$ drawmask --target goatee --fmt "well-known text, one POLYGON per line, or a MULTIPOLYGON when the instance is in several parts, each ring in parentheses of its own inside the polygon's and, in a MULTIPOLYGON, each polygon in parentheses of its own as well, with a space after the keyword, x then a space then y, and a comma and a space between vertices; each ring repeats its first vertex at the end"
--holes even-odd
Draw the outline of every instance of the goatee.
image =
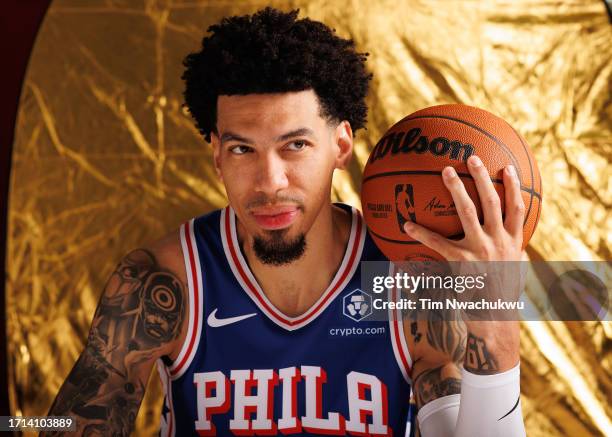
POLYGON ((266 232, 270 235, 270 238, 262 238, 257 236, 254 238, 253 247, 255 254, 262 263, 272 265, 279 266, 288 264, 302 257, 305 251, 306 245, 305 235, 303 233, 291 240, 287 241, 285 238, 286 230, 274 230, 266 232))

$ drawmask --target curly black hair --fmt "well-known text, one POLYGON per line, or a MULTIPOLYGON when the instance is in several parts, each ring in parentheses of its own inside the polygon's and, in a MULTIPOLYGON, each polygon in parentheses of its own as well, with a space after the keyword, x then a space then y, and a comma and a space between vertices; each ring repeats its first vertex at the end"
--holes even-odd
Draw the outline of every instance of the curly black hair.
POLYGON ((365 126, 367 111, 365 98, 372 75, 367 72, 365 63, 368 53, 356 53, 354 40, 337 37, 334 30, 319 22, 306 18, 297 20, 299 9, 287 13, 268 7, 251 15, 228 17, 207 29, 212 34, 203 38, 200 51, 187 55, 183 62, 186 68, 182 77, 185 82, 185 105, 194 119, 198 129, 209 143, 211 132, 216 132, 217 102, 218 95, 241 95, 257 93, 273 93, 292 92, 313 89, 321 106, 321 115, 331 121, 347 120, 354 131, 365 126))

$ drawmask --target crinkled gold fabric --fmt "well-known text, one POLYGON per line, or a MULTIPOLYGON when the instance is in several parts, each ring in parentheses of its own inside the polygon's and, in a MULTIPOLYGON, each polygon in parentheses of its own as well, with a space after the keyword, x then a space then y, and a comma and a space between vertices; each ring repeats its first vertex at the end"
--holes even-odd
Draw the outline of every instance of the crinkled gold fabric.
MULTIPOLYGON (((300 13, 333 26, 341 36, 354 38, 360 50, 370 52, 368 64, 374 75, 369 101, 368 131, 358 133, 352 169, 335 176, 333 197, 359 206, 360 171, 371 149, 385 129, 413 110, 440 103, 460 102, 488 109, 509 121, 526 137, 533 149, 542 173, 544 200, 539 226, 528 248, 529 256, 551 260, 609 260, 611 243, 612 65, 612 29, 601 0, 424 1, 361 0, 346 2, 322 1, 91 1, 63 0, 52 3, 36 41, 22 93, 13 155, 9 213, 7 317, 12 414, 44 415, 83 346, 88 327, 105 281, 122 254, 159 237, 183 221, 225 204, 224 189, 214 175, 210 152, 182 107, 181 58, 197 48, 207 26, 224 16, 251 12, 268 4, 284 9, 301 7, 300 13)), ((529 437, 612 435, 611 323, 528 322, 522 324, 522 404, 529 437)), ((137 435, 153 435, 158 429, 161 387, 154 372, 138 418, 137 435)))

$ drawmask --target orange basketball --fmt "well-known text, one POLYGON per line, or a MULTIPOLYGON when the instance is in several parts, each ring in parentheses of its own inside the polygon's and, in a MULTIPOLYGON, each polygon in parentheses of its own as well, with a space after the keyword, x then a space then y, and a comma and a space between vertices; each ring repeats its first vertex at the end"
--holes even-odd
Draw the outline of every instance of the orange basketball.
POLYGON ((483 224, 483 216, 476 186, 467 168, 467 158, 474 154, 480 157, 489 173, 504 210, 503 168, 512 163, 516 168, 526 209, 523 234, 523 249, 535 231, 541 210, 542 190, 540 174, 532 153, 524 138, 504 120, 482 109, 459 104, 448 104, 422 109, 404 118, 390 128, 373 149, 364 169, 361 198, 365 220, 372 237, 385 256, 394 261, 419 260, 443 260, 441 255, 409 237, 403 230, 403 225, 408 219, 451 239, 463 238, 463 230, 450 194, 442 181, 441 172, 447 166, 454 167, 478 210, 479 219, 483 224))

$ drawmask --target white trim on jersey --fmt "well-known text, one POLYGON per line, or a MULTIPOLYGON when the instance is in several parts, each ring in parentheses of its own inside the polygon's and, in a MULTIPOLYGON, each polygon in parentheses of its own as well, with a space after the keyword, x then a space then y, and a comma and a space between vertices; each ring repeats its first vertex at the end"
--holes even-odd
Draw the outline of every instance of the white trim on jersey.
POLYGON ((161 359, 157 359, 157 367, 166 401, 168 402, 169 415, 169 419, 166 423, 163 416, 160 422, 160 437, 174 437, 176 429, 175 422, 175 416, 173 406, 171 382, 169 370, 162 361, 161 359))
MULTIPOLYGON (((408 349, 403 326, 403 318, 400 309, 389 309, 389 322, 391 333, 391 338, 393 350, 397 363, 406 381, 411 385, 411 374, 412 360, 408 349)), ((389 289, 388 295, 389 297, 389 302, 400 302, 400 296, 398 288, 394 287, 389 289)), ((390 276, 394 276, 394 264, 390 263, 390 276)))
POLYGON ((170 377, 174 380, 182 376, 192 361, 198 348, 200 341, 203 320, 203 288, 201 268, 194 230, 194 218, 180 226, 180 238, 187 276, 188 288, 189 318, 187 335, 182 347, 177 358, 169 368, 170 377))
POLYGON ((268 318, 278 325, 289 331, 298 329, 308 324, 324 311, 335 298, 346 287, 360 263, 365 239, 365 232, 362 217, 356 209, 352 207, 352 220, 350 236, 342 263, 328 287, 318 300, 302 315, 295 317, 289 317, 277 309, 269 300, 256 280, 242 254, 238 241, 236 227, 236 218, 234 210, 229 205, 221 212, 220 224, 223 247, 229 264, 234 275, 239 283, 247 294, 268 318))

